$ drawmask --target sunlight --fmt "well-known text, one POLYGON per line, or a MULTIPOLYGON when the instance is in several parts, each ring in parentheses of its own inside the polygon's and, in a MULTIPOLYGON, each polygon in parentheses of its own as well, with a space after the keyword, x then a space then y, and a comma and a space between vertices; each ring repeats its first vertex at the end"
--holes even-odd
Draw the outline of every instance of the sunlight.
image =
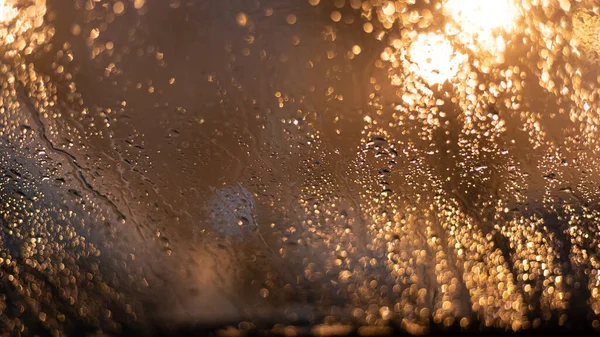
POLYGON ((412 72, 422 78, 429 84, 441 84, 456 74, 461 64, 466 60, 466 56, 455 51, 450 42, 444 36, 439 34, 430 33, 419 35, 416 40, 409 49, 409 57, 412 64, 411 68, 412 72))
POLYGON ((446 25, 445 32, 449 35, 456 35, 459 41, 475 52, 482 51, 492 53, 497 53, 505 51, 506 43, 501 33, 504 32, 509 32, 513 30, 518 12, 517 8, 511 0, 479 1, 476 0, 448 0, 444 6, 444 10, 453 20, 446 25))
POLYGON ((461 28, 472 34, 489 31, 500 28, 509 31, 512 29, 517 12, 516 8, 513 3, 509 0, 480 1, 476 0, 448 0, 444 6, 445 9, 449 11, 452 17, 461 28))
POLYGON ((9 22, 14 19, 17 15, 18 13, 18 9, 13 6, 10 1, 6 0, 0 0, 0 24, 5 24, 9 22))

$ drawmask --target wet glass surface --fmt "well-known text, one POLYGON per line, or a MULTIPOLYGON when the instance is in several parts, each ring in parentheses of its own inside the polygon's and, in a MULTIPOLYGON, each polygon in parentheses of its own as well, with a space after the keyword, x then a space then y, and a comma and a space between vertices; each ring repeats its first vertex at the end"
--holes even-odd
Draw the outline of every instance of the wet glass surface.
POLYGON ((592 329, 600 328, 600 41, 600 2, 593 0, 397 0, 0 0, 0 171, 0 332, 9 335, 121 335, 218 331, 229 336, 256 329, 278 335, 406 332, 415 335, 438 331, 532 331, 551 328, 592 329))

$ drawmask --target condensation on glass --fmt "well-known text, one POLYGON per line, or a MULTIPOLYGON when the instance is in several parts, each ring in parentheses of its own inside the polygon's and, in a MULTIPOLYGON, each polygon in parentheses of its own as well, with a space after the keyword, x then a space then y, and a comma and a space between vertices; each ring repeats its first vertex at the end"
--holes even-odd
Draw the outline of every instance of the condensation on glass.
POLYGON ((308 331, 321 335, 386 333, 402 330, 416 335, 447 328, 474 332, 495 328, 518 331, 558 326, 575 329, 600 328, 600 2, 593 0, 396 0, 0 0, 0 225, 0 332, 7 335, 144 334, 182 329, 223 329, 227 335, 257 329, 287 336, 308 331))

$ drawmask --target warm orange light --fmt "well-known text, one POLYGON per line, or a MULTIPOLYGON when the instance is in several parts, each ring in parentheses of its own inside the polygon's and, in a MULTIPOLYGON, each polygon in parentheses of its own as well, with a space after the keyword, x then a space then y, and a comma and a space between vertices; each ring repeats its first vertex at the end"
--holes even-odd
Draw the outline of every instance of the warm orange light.
POLYGON ((445 3, 444 7, 451 15, 453 19, 463 30, 467 30, 473 34, 479 33, 501 28, 506 31, 510 31, 514 23, 514 19, 517 14, 517 10, 511 0, 495 0, 491 1, 471 0, 449 0, 445 3))
MULTIPOLYGON (((0 45, 9 45, 16 41, 19 41, 19 37, 33 29, 41 27, 44 21, 44 16, 46 13, 46 0, 0 0, 0 45)), ((41 43, 46 39, 42 33, 33 38, 37 43, 41 43)), ((22 38, 19 43, 21 43, 18 49, 22 50, 25 46, 23 44, 27 40, 22 38)), ((9 54, 14 53, 16 49, 13 49, 9 54)))
POLYGON ((514 27, 518 11, 512 0, 494 0, 490 1, 470 0, 448 0, 444 5, 444 12, 449 15, 452 21, 447 24, 445 30, 448 35, 456 35, 461 42, 474 51, 483 51, 493 53, 503 52, 505 48, 506 44, 502 36, 501 32, 510 32, 514 27))
POLYGON ((18 14, 18 9, 13 6, 14 4, 15 3, 9 0, 0 0, 0 24, 4 24, 9 22, 15 18, 18 14))
POLYGON ((430 85, 442 83, 454 76, 458 72, 460 65, 466 61, 466 56, 454 50, 450 42, 441 34, 430 33, 419 35, 409 48, 409 58, 411 62, 411 72, 422 78, 430 85))

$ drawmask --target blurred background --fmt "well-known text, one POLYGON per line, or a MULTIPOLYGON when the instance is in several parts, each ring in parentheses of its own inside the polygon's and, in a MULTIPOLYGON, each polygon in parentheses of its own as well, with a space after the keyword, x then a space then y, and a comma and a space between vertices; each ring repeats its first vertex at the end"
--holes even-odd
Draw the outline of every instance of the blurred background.
POLYGON ((0 225, 0 331, 6 335, 265 335, 368 335, 494 332, 594 331, 600 327, 600 180, 599 171, 600 81, 600 2, 591 0, 65 0, 0 0, 0 225))

